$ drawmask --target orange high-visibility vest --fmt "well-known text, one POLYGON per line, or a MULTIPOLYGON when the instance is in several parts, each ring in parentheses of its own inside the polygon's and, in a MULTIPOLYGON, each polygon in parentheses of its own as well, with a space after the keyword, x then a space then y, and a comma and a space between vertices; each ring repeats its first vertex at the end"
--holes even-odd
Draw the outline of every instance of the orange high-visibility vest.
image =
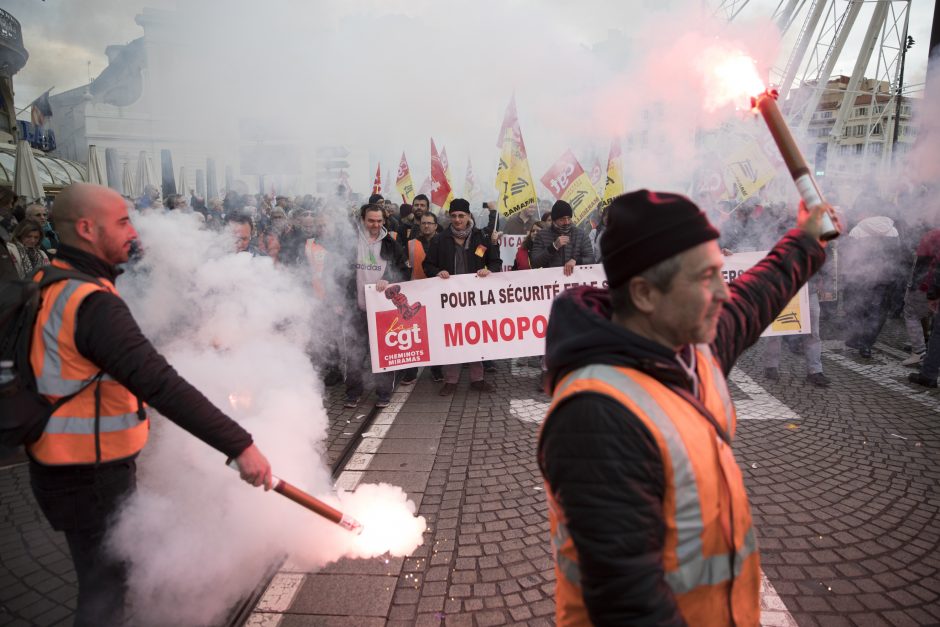
MULTIPOLYGON (((39 463, 47 465, 95 464, 133 457, 143 449, 148 439, 149 422, 138 399, 122 385, 106 375, 96 384, 90 385, 54 412, 40 438, 26 447, 30 456, 39 463), (100 387, 100 412, 96 419, 95 390, 100 387)), ((98 279, 102 285, 70 279, 54 283, 42 290, 40 308, 33 331, 30 360, 36 379, 38 392, 51 402, 78 391, 99 373, 100 368, 79 353, 75 340, 77 313, 82 302, 88 295, 98 291, 108 291, 119 296, 113 284, 102 277, 98 279)), ((56 259, 52 264, 62 268, 72 268, 68 264, 56 259)))
MULTIPOLYGON (((594 365, 573 371, 557 385, 548 415, 563 401, 581 393, 599 393, 614 399, 642 421, 657 442, 664 465, 664 497, 665 537, 662 557, 666 581, 675 594, 681 613, 689 625, 711 627, 731 625, 730 607, 737 627, 759 626, 760 566, 750 509, 739 467, 728 444, 718 436, 713 426, 692 404, 649 375, 634 369, 594 365)), ((552 546, 556 564, 556 622, 558 626, 591 624, 581 589, 578 553, 568 530, 568 521, 563 507, 546 482, 552 546)), ((702 390, 701 401, 732 438, 736 427, 736 415, 723 373, 706 344, 696 347, 697 372, 702 390)))
POLYGON ((306 241, 304 251, 312 271, 312 283, 314 292, 317 297, 323 298, 326 292, 325 287, 325 276, 324 276, 327 252, 324 247, 311 238, 306 241))
POLYGON ((427 278, 423 268, 423 262, 426 257, 426 252, 421 242, 416 239, 411 239, 408 243, 409 258, 411 263, 412 273, 412 280, 427 278))

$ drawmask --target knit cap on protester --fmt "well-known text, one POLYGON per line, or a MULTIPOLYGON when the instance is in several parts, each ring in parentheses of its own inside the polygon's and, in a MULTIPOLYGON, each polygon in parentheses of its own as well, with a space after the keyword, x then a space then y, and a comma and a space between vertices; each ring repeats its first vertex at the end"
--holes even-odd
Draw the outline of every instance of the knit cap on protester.
POLYGON ((460 198, 455 198, 450 202, 448 213, 452 213, 458 211, 470 214, 470 205, 468 201, 464 199, 460 198))
POLYGON ((703 243, 719 238, 719 233, 709 222, 705 214, 686 196, 665 192, 656 192, 642 189, 615 197, 608 210, 608 224, 601 238, 602 262, 610 288, 616 288, 626 283, 631 278, 667 259, 703 243))
POLYGON ((557 200, 552 207, 551 213, 552 221, 556 221, 561 218, 568 217, 573 217, 573 210, 570 204, 562 200, 557 200))

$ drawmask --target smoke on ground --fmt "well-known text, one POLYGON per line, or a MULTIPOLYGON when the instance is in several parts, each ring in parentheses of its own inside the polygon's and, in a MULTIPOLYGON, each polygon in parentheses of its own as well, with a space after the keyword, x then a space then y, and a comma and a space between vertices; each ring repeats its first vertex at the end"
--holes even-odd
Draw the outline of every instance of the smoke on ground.
POLYGON ((421 544, 426 521, 414 516, 415 508, 398 486, 361 485, 354 493, 334 495, 323 449, 329 421, 323 403, 323 386, 305 350, 316 333, 339 333, 339 319, 328 325, 305 277, 274 266, 270 258, 232 253, 232 237, 200 228, 191 215, 175 213, 134 216, 146 253, 118 285, 144 331, 185 378, 249 431, 278 476, 362 519, 367 529, 359 538, 273 492, 265 492, 241 481, 218 452, 153 412, 151 442, 139 459, 138 492, 121 514, 113 535, 114 546, 128 562, 135 625, 200 625, 215 622, 243 595, 255 587, 266 569, 287 553, 295 566, 313 569, 343 557, 374 557, 387 552, 405 556, 421 544))

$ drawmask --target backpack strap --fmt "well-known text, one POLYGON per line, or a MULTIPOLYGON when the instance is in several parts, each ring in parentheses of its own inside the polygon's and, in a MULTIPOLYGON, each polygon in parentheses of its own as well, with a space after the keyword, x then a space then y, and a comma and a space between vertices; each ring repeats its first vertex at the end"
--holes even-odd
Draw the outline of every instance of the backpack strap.
MULTIPOLYGON (((39 290, 57 282, 69 279, 93 283, 101 287, 105 287, 98 279, 90 275, 76 270, 47 265, 35 269, 30 277, 31 281, 37 273, 42 273, 38 285, 39 290)), ((71 400, 94 383, 100 381, 104 375, 104 371, 100 370, 97 374, 91 378, 76 392, 60 398, 52 405, 51 415, 67 402, 71 400)))
POLYGON ((88 274, 72 269, 62 268, 55 266, 47 265, 35 269, 30 277, 31 281, 37 273, 41 273, 41 277, 38 283, 40 289, 57 282, 70 279, 93 283, 101 287, 105 287, 98 279, 88 274))

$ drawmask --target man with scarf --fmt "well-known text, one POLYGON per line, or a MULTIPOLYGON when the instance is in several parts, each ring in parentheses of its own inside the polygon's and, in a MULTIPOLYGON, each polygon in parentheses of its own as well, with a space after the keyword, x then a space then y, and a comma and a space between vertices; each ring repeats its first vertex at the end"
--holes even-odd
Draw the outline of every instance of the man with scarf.
MULTIPOLYGON (((347 366, 345 408, 357 407, 363 392, 364 363, 368 355, 368 329, 365 298, 365 286, 373 283, 378 291, 384 291, 388 284, 403 281, 407 276, 404 252, 384 226, 384 207, 379 204, 366 204, 361 207, 354 258, 351 264, 351 275, 348 285, 349 312, 345 321, 344 336, 347 366)), ((394 383, 394 373, 377 373, 373 375, 377 398, 376 407, 388 407, 394 383)))
MULTIPOLYGON (((470 204, 465 199, 455 198, 449 205, 450 224, 444 231, 431 240, 423 265, 424 272, 427 277, 438 277, 446 280, 452 275, 473 273, 482 278, 493 272, 501 271, 501 262, 498 245, 493 245, 488 237, 480 230, 470 224, 470 204)), ((469 362, 470 388, 480 392, 489 392, 493 387, 484 381, 484 369, 482 361, 469 362)), ((456 389, 462 364, 450 364, 443 367, 445 383, 440 392, 440 396, 450 396, 456 389)))
POLYGON ((565 276, 569 276, 573 273, 575 265, 589 265, 595 263, 593 247, 587 234, 572 223, 573 211, 571 205, 564 201, 560 200, 553 205, 551 215, 551 228, 541 230, 534 239, 531 255, 532 268, 542 268, 563 267, 565 276))

